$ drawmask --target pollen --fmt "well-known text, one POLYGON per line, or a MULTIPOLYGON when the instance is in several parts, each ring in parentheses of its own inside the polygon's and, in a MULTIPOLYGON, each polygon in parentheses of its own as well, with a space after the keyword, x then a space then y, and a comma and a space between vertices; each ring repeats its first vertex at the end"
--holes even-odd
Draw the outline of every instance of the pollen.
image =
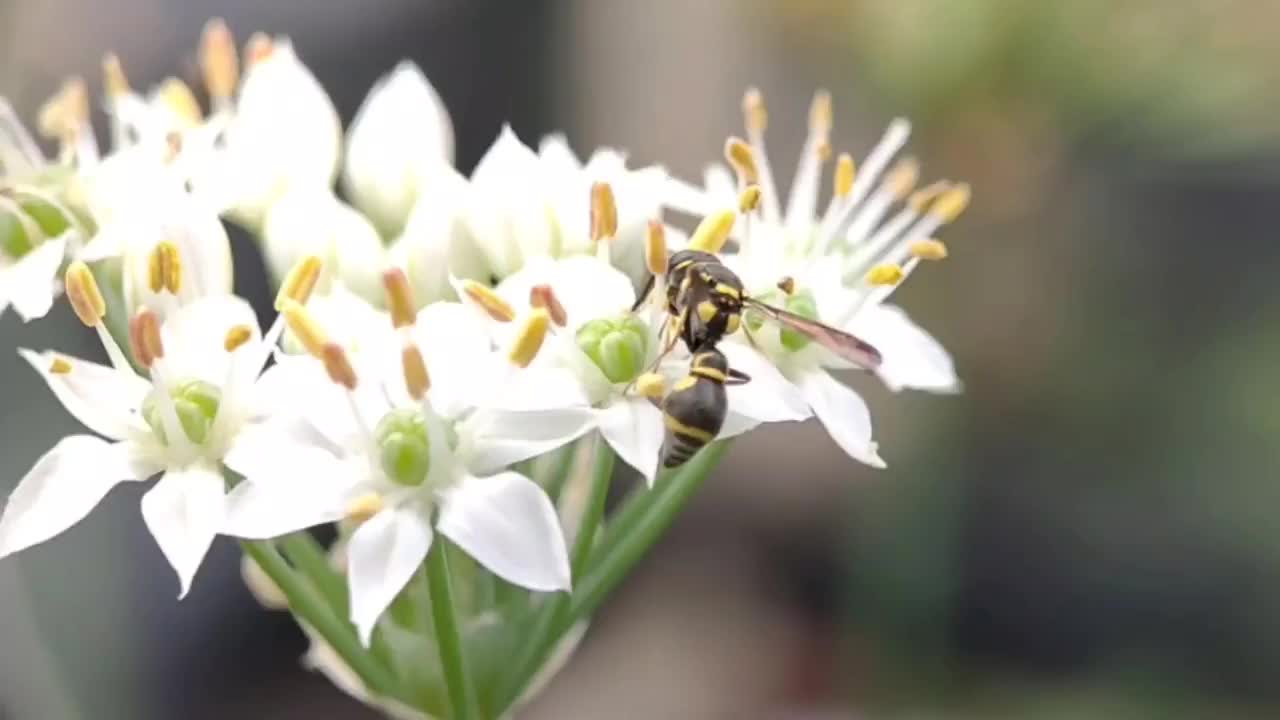
POLYGON ((72 370, 72 366, 69 361, 61 357, 55 357, 52 361, 49 368, 49 373, 57 375, 62 375, 69 374, 72 370))
POLYGON ((835 167, 833 181, 833 192, 836 197, 844 198, 848 196, 851 192, 856 172, 855 162, 849 153, 841 153, 838 158, 835 167))
POLYGON ((130 321, 128 330, 131 348, 135 359, 139 365, 145 368, 150 368, 155 361, 164 357, 164 349, 160 333, 160 325, 158 315, 148 308, 142 308, 130 321))
POLYGON ((396 329, 414 326, 416 317, 415 307, 409 282, 404 272, 398 268, 391 268, 383 273, 382 280, 393 325, 396 329))
POLYGON ((128 80, 118 56, 112 52, 103 57, 102 66, 105 90, 108 97, 114 98, 126 95, 131 91, 128 80))
POLYGON ((745 188, 739 197, 739 211, 744 214, 749 213, 755 210, 759 207, 762 192, 759 185, 752 184, 745 188))
POLYGON ((590 203, 590 229, 592 242, 596 242, 616 236, 618 223, 616 203, 612 188, 608 183, 596 182, 591 186, 590 203))
POLYGON ((796 285, 794 278, 790 276, 786 276, 779 280, 776 286, 785 294, 789 296, 794 294, 796 285))
POLYGON ((656 373, 643 373, 635 380, 635 387, 638 393, 644 397, 657 399, 662 397, 665 394, 666 386, 665 378, 660 374, 656 373))
POLYGON ((759 170, 752 147, 740 138, 730 137, 726 142, 724 152, 726 159, 738 174, 741 181, 746 184, 755 184, 759 182, 759 170))
POLYGON ((149 286, 152 292, 158 293, 165 290, 172 294, 176 295, 181 288, 182 268, 179 250, 173 242, 163 241, 156 245, 148 259, 148 270, 149 286))
POLYGON ((535 308, 526 319, 512 345, 508 356, 511 363, 522 368, 527 367, 535 358, 545 339, 550 322, 550 316, 545 308, 535 308))
POLYGON ((889 172, 884 185, 894 196, 900 200, 907 198, 914 188, 918 181, 920 168, 917 160, 913 158, 904 158, 895 165, 889 172))
POLYGON ((762 94, 758 89, 753 87, 748 89, 744 95, 743 102, 743 109, 745 125, 749 133, 763 133, 767 126, 768 119, 767 110, 762 94))
POLYGON ((252 329, 247 325, 236 325, 229 329, 224 339, 224 348, 226 352, 232 353, 251 339, 252 335, 252 329))
POLYGON ((653 275, 661 277, 665 272, 668 260, 665 227, 661 221, 651 219, 648 223, 645 244, 645 259, 647 268, 653 275))
POLYGON ((929 185, 916 191, 909 196, 906 202, 909 208, 918 214, 924 213, 928 208, 938 197, 951 188, 951 185, 945 181, 935 181, 929 185))
POLYGON ((95 327, 101 322, 106 312, 106 304, 92 273, 84 262, 78 260, 71 263, 65 273, 64 280, 66 294, 75 313, 82 323, 89 327, 95 327))
POLYGON ((968 183, 960 183, 943 192, 933 204, 930 209, 930 213, 944 223, 949 223, 953 221, 966 209, 970 199, 971 192, 968 183))
POLYGON ((430 388, 430 380, 423 356, 418 346, 412 343, 407 343, 402 349, 402 369, 406 387, 411 397, 416 400, 421 400, 430 388))
POLYGON ((546 309, 552 322, 559 327, 564 327, 567 322, 567 313, 549 284, 540 284, 531 288, 530 295, 530 303, 532 307, 546 309))
POLYGON ((895 264, 882 264, 874 267, 869 270, 866 276, 866 281, 870 284, 876 286, 892 286, 897 284, 904 278, 904 273, 901 267, 895 264))
POLYGON ((357 376, 343 347, 335 342, 326 342, 321 347, 319 354, 327 374, 333 382, 349 390, 354 390, 357 385, 357 376))
POLYGON ((736 213, 730 209, 707 215, 696 228, 688 243, 689 249, 713 253, 719 252, 725 244, 736 220, 736 213))
POLYGON ((292 300, 288 300, 281 311, 288 327, 307 351, 313 356, 320 357, 323 347, 328 343, 327 336, 311 314, 304 306, 292 300))
POLYGON ((510 322, 515 318, 515 313, 511 306, 491 289, 475 280, 466 280, 463 285, 463 293, 478 305, 494 320, 500 322, 510 322))
POLYGON ((914 242, 909 246, 909 250, 912 256, 925 260, 935 261, 945 259, 948 255, 948 250, 946 245, 941 241, 934 239, 927 239, 914 242))
POLYGON ((322 260, 317 256, 312 255, 303 258, 292 267, 286 276, 277 295, 275 302, 276 311, 282 311, 288 300, 301 305, 306 304, 319 279, 323 265, 322 260))
POLYGON ((156 92, 157 100, 178 119, 190 128, 200 124, 203 119, 203 113, 193 91, 184 81, 175 77, 167 77, 161 84, 156 92))
POLYGON ((234 94, 239 77, 239 60, 233 36, 225 21, 220 18, 213 18, 204 26, 199 47, 199 62, 205 85, 211 97, 220 100, 230 99, 234 94))
POLYGON ((376 493, 372 492, 358 496, 347 505, 344 513, 347 520, 357 523, 362 523, 370 519, 381 511, 385 505, 382 496, 376 493))

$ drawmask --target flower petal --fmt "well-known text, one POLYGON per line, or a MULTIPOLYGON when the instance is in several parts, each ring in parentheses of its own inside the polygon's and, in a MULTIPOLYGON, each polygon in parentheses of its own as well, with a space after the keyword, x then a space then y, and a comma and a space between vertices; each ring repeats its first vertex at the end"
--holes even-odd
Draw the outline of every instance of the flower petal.
POLYGON ((460 437, 460 452, 468 469, 475 474, 482 475, 498 471, 516 462, 538 456, 562 446, 588 432, 595 424, 595 415, 590 407, 572 407, 538 412, 516 412, 481 410, 468 417, 458 426, 460 437))
POLYGON ((436 528, 495 574, 512 583, 537 591, 569 590, 571 586, 570 567, 564 536, 554 507, 544 491, 535 483, 519 473, 506 472, 488 477, 470 477, 445 495, 436 528))
POLYGON ((78 421, 91 430, 106 437, 117 440, 125 438, 131 431, 145 431, 146 427, 137 412, 151 387, 149 383, 128 370, 119 370, 51 352, 38 353, 21 347, 18 352, 43 378, 59 401, 78 421), (52 373, 51 368, 56 359, 70 366, 70 372, 52 373))
POLYGON ((818 418, 838 445, 854 459, 874 467, 882 468, 886 465, 877 453, 877 446, 872 440, 872 431, 870 413, 866 403, 855 391, 839 382, 824 370, 814 369, 798 376, 797 385, 818 418))
POLYGON ((350 463, 344 463, 331 453, 317 447, 261 447, 249 452, 238 442, 237 466, 251 466, 255 469, 227 494, 225 515, 219 532, 237 537, 253 539, 266 539, 341 519, 348 502, 355 493, 359 476, 350 463))
POLYGON ((257 347, 261 338, 255 313, 249 304, 240 297, 226 294, 219 294, 200 298, 175 310, 163 323, 161 331, 165 352, 165 365, 168 372, 179 378, 201 380, 222 388, 227 382, 233 357, 240 355, 226 352, 224 344, 228 333, 233 328, 243 326, 250 330, 250 341, 243 352, 250 347, 257 347))
POLYGON ((56 277, 65 253, 66 235, 45 241, 4 272, 3 280, 4 286, 3 291, 18 314, 26 321, 45 316, 52 305, 56 289, 56 277))
POLYGON ((0 520, 0 558, 45 541, 63 532, 86 516, 119 482, 144 478, 148 470, 131 460, 127 446, 120 443, 110 443, 89 435, 74 435, 65 438, 39 459, 18 485, 10 497, 0 520))
POLYGON ((952 358, 942 345, 926 331, 914 323, 901 308, 889 304, 866 308, 858 314, 854 322, 855 331, 879 350, 884 359, 876 372, 889 388, 896 392, 906 388, 942 393, 960 392, 961 383, 956 374, 952 358))
POLYGON ((623 460, 641 473, 650 487, 655 478, 665 432, 665 428, 661 411, 646 399, 639 397, 625 397, 616 399, 602 409, 596 411, 596 421, 601 433, 612 448, 623 460))
POLYGON ((367 647, 379 618, 421 565, 432 544, 433 533, 424 514, 412 508, 387 508, 359 527, 352 536, 348 548, 348 566, 351 607, 351 621, 355 624, 362 643, 367 647))
POLYGON ((808 404, 798 388, 781 373, 774 364, 758 351, 743 344, 726 342, 719 346, 729 362, 729 366, 750 376, 749 382, 727 388, 730 411, 761 422, 779 422, 804 420, 811 415, 808 404))
POLYGON ((180 586, 179 600, 185 596, 200 565, 221 526, 225 504, 225 482, 221 474, 214 469, 201 464, 166 472, 152 489, 143 496, 141 503, 143 519, 164 555, 179 576, 180 586))

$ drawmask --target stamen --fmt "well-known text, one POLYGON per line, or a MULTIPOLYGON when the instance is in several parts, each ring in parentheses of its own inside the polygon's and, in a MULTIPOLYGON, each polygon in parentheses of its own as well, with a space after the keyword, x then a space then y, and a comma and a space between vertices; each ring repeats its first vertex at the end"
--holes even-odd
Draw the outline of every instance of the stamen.
POLYGON ((314 318, 305 307, 291 300, 287 300, 281 311, 289 328, 298 339, 309 354, 320 358, 324 347, 328 342, 327 337, 314 318))
POLYGON ((927 239, 914 242, 910 244, 909 249, 910 254, 914 257, 922 259, 935 261, 945 259, 948 255, 948 250, 945 244, 935 239, 927 239))
POLYGON ((929 209, 929 214, 942 223, 949 223, 953 221, 966 209, 970 199, 971 192, 968 183, 962 183, 952 187, 941 194, 929 209))
POLYGON ((475 280, 466 280, 463 284, 463 291, 466 296, 477 304, 494 320, 500 322, 510 322, 515 318, 515 313, 511 306, 491 289, 475 280))
POLYGON ((323 265, 321 259, 317 256, 312 255, 303 258, 292 267, 286 276, 277 295, 275 302, 276 311, 282 311, 286 301, 292 301, 300 305, 305 305, 318 281, 323 265))
POLYGON ((833 181, 833 195, 838 198, 846 198, 851 192, 855 177, 856 169, 852 156, 848 153, 841 153, 836 162, 833 181))
POLYGON ((635 387, 638 393, 644 397, 657 399, 663 397, 666 391, 666 383, 665 379, 661 374, 655 373, 642 373, 635 381, 635 387))
POLYGON ((156 245, 148 259, 148 270, 149 286, 152 292, 158 293, 166 289, 170 294, 177 295, 181 287, 182 277, 182 266, 179 250, 173 242, 163 241, 156 245))
POLYGON ((754 211, 759 207, 761 199, 762 191, 758 185, 748 185, 742 192, 739 197, 739 210, 743 215, 754 211))
POLYGON ((724 152, 726 159, 738 175, 740 184, 745 185, 756 184, 760 183, 760 174, 753 149, 744 141, 735 137, 730 137, 726 142, 724 152))
POLYGON ((415 307, 409 282, 404 272, 398 268, 391 268, 383 273, 382 279, 393 326, 397 329, 414 326, 416 318, 415 307))
POLYGON ((833 125, 832 97, 827 90, 818 90, 811 103, 809 118, 809 129, 811 134, 824 138, 828 136, 833 125))
POLYGON ((194 94, 188 85, 180 79, 173 77, 167 77, 156 90, 156 99, 185 127, 193 127, 200 124, 203 119, 203 113, 194 94))
POLYGON ((150 369, 156 361, 164 357, 164 347, 161 339, 159 318, 156 313, 148 308, 142 308, 130 321, 128 329, 131 348, 135 359, 139 366, 150 369))
POLYGON ((239 76, 239 60, 234 39, 225 21, 220 18, 213 18, 204 26, 199 49, 199 61, 205 85, 211 98, 219 105, 226 105, 234 95, 239 76))
POLYGON ((103 59, 102 66, 105 90, 108 98, 113 99, 127 95, 132 91, 118 56, 113 53, 108 53, 103 59))
POLYGON ((567 322, 567 313, 555 294, 550 285, 543 284, 532 286, 530 293, 530 303, 532 307, 546 309, 553 323, 559 327, 564 327, 567 322))
POLYGON ((919 162, 913 158, 905 158, 897 163, 889 172, 885 181, 885 186, 897 200, 904 200, 911 192, 919 179, 919 162))
POLYGON ((753 87, 748 89, 744 95, 743 104, 745 127, 749 133, 763 133, 767 127, 768 114, 761 92, 753 87))
POLYGON ((649 220, 647 229, 645 249, 646 268, 654 275, 660 277, 666 274, 668 260, 665 227, 661 221, 655 220, 649 220))
POLYGON ((347 506, 344 513, 347 520, 358 524, 367 521, 380 512, 385 506, 383 499, 378 493, 370 492, 354 498, 347 506))
POLYGON ((513 343, 508 356, 511 363, 522 368, 527 367, 536 356, 542 345, 546 335, 550 321, 550 316, 545 308, 534 308, 525 321, 513 343))
POLYGON ((730 209, 707 215, 696 228, 688 243, 689 249, 698 250, 711 253, 718 253, 725 244, 736 220, 736 213, 730 209))
POLYGON ((781 216, 780 201, 766 152, 764 134, 767 124, 767 113, 762 95, 758 89, 750 88, 745 95, 743 104, 746 121, 747 137, 753 152, 758 179, 754 181, 761 185, 763 195, 761 212, 765 222, 771 224, 779 222, 781 216))
POLYGON ((596 182, 591 186, 590 223, 590 230, 593 243, 616 236, 618 220, 615 198, 611 187, 608 183, 596 182))
POLYGON ((72 371, 72 366, 66 359, 59 357, 55 357, 50 364, 49 371, 51 374, 62 375, 68 374, 72 371))
POLYGON ((357 385, 357 376, 342 345, 332 342, 328 342, 323 344, 320 350, 320 358, 324 365, 326 372, 332 381, 350 391, 355 389, 357 385))
POLYGON ((903 279, 904 275, 903 269, 899 266, 895 264, 882 264, 874 267, 869 270, 866 276, 866 281, 873 286, 892 286, 897 284, 903 279))
POLYGON ((74 151, 82 129, 87 125, 89 116, 89 104, 87 87, 83 78, 73 77, 66 80, 55 94, 40 107, 37 118, 37 128, 41 135, 60 141, 64 155, 74 151))
POLYGON ((906 205, 918 214, 923 214, 931 204, 941 195, 951 187, 950 183, 941 180, 933 182, 929 185, 914 192, 907 198, 906 205))
POLYGON ((64 277, 65 291, 69 301, 78 318, 88 327, 95 327, 101 323, 106 311, 106 305, 92 272, 83 261, 75 260, 69 266, 64 277))
POLYGON ((247 325, 235 325, 229 329, 224 339, 224 348, 226 352, 232 353, 251 339, 252 335, 252 329, 247 325))
POLYGON ((422 353, 417 345, 410 342, 405 344, 402 350, 402 368, 406 387, 411 397, 415 400, 422 400, 431 386, 428 371, 422 353))
POLYGON ((795 288, 795 281, 793 277, 789 276, 785 276, 777 282, 777 287, 788 296, 794 294, 795 288))
POLYGON ((272 40, 266 33, 256 32, 249 37, 244 50, 244 67, 246 71, 250 69, 256 64, 269 58, 274 52, 274 46, 272 40))

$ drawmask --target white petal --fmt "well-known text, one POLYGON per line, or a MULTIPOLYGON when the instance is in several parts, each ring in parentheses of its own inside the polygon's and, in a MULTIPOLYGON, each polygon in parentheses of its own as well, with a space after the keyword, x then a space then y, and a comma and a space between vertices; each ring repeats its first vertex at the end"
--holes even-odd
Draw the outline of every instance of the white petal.
POLYGON ((382 299, 381 274, 386 265, 386 256, 381 239, 372 224, 353 208, 340 200, 326 186, 300 186, 286 193, 267 212, 263 231, 264 249, 268 265, 274 277, 281 280, 300 259, 308 255, 317 255, 325 262, 317 292, 321 294, 327 293, 332 285, 338 282, 371 303, 380 303, 382 299))
POLYGON ((402 235, 393 247, 392 254, 402 259, 404 268, 412 284, 416 302, 421 306, 440 300, 452 299, 454 295, 449 284, 449 272, 454 271, 472 277, 464 257, 476 253, 462 223, 461 212, 468 188, 466 179, 451 167, 443 166, 429 176, 409 216, 402 235), (459 263, 454 263, 455 255, 459 256, 459 263))
POLYGON ((17 313, 26 321, 42 317, 51 309, 57 286, 56 278, 65 253, 66 238, 65 236, 47 240, 4 271, 2 282, 6 285, 1 291, 5 294, 17 313))
POLYGON ((471 179, 472 194, 467 213, 466 224, 495 274, 502 278, 517 270, 525 259, 551 253, 554 236, 545 201, 540 192, 539 162, 536 153, 521 142, 509 126, 504 126, 498 137, 477 165, 471 179))
POLYGON ((564 537, 553 505, 543 490, 531 480, 517 473, 507 472, 488 477, 469 477, 445 496, 436 528, 495 574, 512 583, 537 591, 569 590, 571 586, 570 567, 564 537))
POLYGON ((39 459, 14 490, 0 519, 0 558, 45 541, 66 530, 86 516, 118 482, 145 478, 146 469, 130 461, 128 448, 124 444, 107 442, 93 436, 76 435, 65 438, 39 459))
POLYGON ((227 494, 225 515, 220 532, 237 537, 256 539, 272 538, 319 524, 337 521, 343 517, 345 508, 356 492, 356 483, 360 477, 355 471, 365 464, 345 463, 326 450, 316 447, 294 446, 259 447, 250 452, 237 438, 236 467, 250 469, 243 480, 227 494))
POLYGON ((718 436, 719 439, 725 439, 738 436, 754 429, 761 424, 759 420, 731 411, 727 415, 718 436))
POLYGON ((883 357, 883 362, 876 372, 890 389, 896 391, 906 388, 945 393, 958 392, 961 388, 951 357, 938 341, 917 325, 898 306, 880 305, 867 308, 858 314, 854 322, 854 332, 877 348, 883 357))
POLYGON ((641 473, 651 486, 656 473, 665 430, 661 411, 646 399, 638 397, 617 398, 602 409, 596 411, 596 421, 601 433, 613 449, 623 460, 641 473))
POLYGON ((180 599, 185 596, 198 569, 222 523, 225 500, 225 482, 220 473, 211 468, 198 464, 179 470, 171 470, 165 473, 153 488, 143 496, 141 504, 143 519, 165 557, 177 573, 180 581, 180 599))
POLYGON ((592 408, 574 407, 547 411, 532 412, 478 411, 464 420, 458 427, 460 436, 460 452, 468 469, 475 474, 482 475, 498 471, 516 462, 538 456, 562 446, 588 432, 596 424, 592 408))
POLYGON ((233 357, 257 345, 260 335, 256 317, 251 306, 239 296, 221 294, 198 299, 175 310, 165 321, 160 330, 164 346, 166 370, 177 379, 199 379, 221 388, 226 383, 233 357), (250 329, 251 342, 234 355, 226 352, 224 343, 229 331, 239 325, 250 329))
POLYGON ((876 444, 872 440, 872 431, 870 413, 866 404, 855 391, 839 382, 824 370, 816 369, 801 374, 797 379, 797 384, 815 414, 838 445, 853 458, 874 467, 884 468, 884 461, 878 456, 876 444))
POLYGON ((156 246, 162 242, 172 243, 178 250, 182 275, 178 297, 185 304, 203 297, 228 294, 232 291, 233 269, 229 238, 216 213, 172 182, 154 182, 144 204, 136 201, 115 212, 111 221, 100 229, 99 235, 121 233, 126 236, 122 242, 125 267, 128 274, 126 300, 130 314, 143 305, 163 311, 170 297, 166 291, 159 294, 152 292, 148 283, 150 259, 156 246))
POLYGON ((424 514, 409 508, 387 508, 359 527, 350 540, 348 548, 348 565, 351 606, 350 620, 355 624, 362 643, 367 647, 379 618, 422 564, 431 546, 433 534, 424 514))
POLYGON ((485 392, 480 395, 477 402, 480 407, 512 411, 537 411, 573 407, 583 407, 590 404, 587 394, 577 376, 566 369, 536 363, 526 368, 513 367, 503 356, 495 354, 494 359, 497 366, 485 392))
POLYGON ((731 368, 746 373, 751 379, 748 383, 727 387, 729 406, 733 412, 761 422, 779 422, 803 420, 810 416, 808 403, 794 384, 785 378, 773 363, 755 349, 739 343, 723 343, 720 348, 728 360, 731 368))
POLYGON ((151 387, 149 383, 128 370, 119 370, 51 352, 38 353, 21 347, 18 352, 42 377, 64 407, 87 428, 108 438, 121 439, 134 430, 145 431, 146 427, 137 412, 151 387), (53 373, 49 370, 56 358, 70 365, 71 371, 64 373, 53 373))

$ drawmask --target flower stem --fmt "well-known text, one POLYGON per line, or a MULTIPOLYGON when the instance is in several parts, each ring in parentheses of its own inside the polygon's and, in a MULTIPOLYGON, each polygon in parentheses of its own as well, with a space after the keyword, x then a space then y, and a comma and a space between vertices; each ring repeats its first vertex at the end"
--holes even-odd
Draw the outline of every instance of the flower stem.
POLYGON ((586 563, 590 556, 603 515, 615 463, 615 453, 602 436, 597 436, 592 468, 592 481, 589 494, 570 555, 572 576, 576 580, 585 569, 586 563))
POLYGON ((479 717, 474 690, 469 681, 469 674, 458 619, 456 615, 444 537, 436 537, 435 545, 428 554, 426 566, 432 613, 440 659, 452 710, 452 717, 456 720, 471 720, 479 717))
POLYGON ((273 541, 242 541, 241 546, 245 553, 256 562, 287 598, 291 612, 300 620, 313 628, 336 652, 372 693, 392 695, 397 685, 389 671, 376 661, 361 645, 353 627, 327 605, 318 589, 294 571, 280 554, 273 541))
POLYGON ((305 531, 288 534, 278 540, 280 550, 292 565, 316 586, 339 617, 346 617, 349 611, 348 595, 345 579, 330 565, 328 557, 315 538, 305 531))

